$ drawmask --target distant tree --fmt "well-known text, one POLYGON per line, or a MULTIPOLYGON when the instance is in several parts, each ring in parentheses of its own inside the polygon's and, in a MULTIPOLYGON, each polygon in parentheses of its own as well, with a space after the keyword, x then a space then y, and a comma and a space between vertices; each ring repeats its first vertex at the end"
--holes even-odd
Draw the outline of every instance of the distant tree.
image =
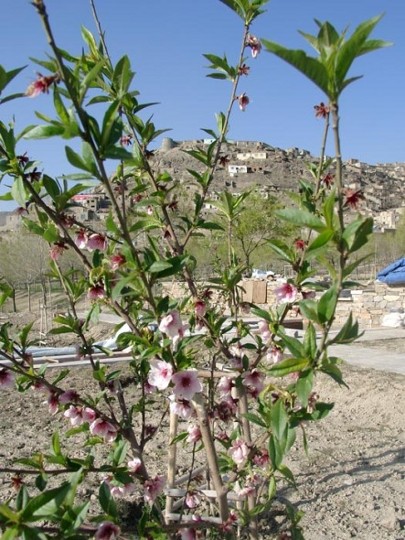
MULTIPOLYGON (((16 290, 23 288, 27 289, 28 299, 28 309, 31 310, 31 290, 33 284, 39 284, 42 290, 44 303, 46 303, 47 282, 49 275, 49 245, 40 236, 28 233, 23 229, 17 232, 10 232, 1 238, 0 277, 13 291, 11 298, 13 303, 13 310, 17 312, 16 294, 16 290)), ((75 268, 79 265, 76 257, 72 257, 68 250, 63 256, 61 262, 64 268, 75 268)))
POLYGON ((272 196, 264 197, 256 192, 252 192, 245 200, 242 207, 242 212, 237 216, 233 230, 233 236, 239 249, 247 269, 251 271, 253 257, 257 258, 263 248, 269 240, 281 235, 285 239, 294 235, 294 228, 286 226, 276 215, 276 210, 281 208, 281 203, 276 197, 272 196))

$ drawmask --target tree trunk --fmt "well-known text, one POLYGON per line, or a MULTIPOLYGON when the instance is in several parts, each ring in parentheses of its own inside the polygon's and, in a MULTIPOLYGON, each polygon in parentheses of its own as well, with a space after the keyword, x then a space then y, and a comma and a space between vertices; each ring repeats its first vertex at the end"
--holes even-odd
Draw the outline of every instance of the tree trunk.
POLYGON ((31 285, 28 281, 27 283, 27 287, 28 303, 28 311, 31 312, 32 305, 31 304, 31 285))
POLYGON ((17 312, 16 295, 16 291, 14 287, 13 290, 13 291, 11 296, 13 304, 13 310, 15 314, 17 312))

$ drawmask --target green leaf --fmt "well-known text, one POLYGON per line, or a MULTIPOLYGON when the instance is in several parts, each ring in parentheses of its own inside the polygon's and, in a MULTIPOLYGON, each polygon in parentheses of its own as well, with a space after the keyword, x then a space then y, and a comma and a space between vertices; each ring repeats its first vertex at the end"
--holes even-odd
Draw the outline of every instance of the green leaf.
POLYGON ((170 262, 166 261, 156 261, 149 267, 148 271, 152 273, 158 273, 168 269, 172 269, 172 265, 173 266, 170 262))
POLYGON ((59 91, 57 86, 55 86, 54 89, 53 97, 54 101, 54 106, 55 110, 59 117, 62 123, 66 125, 70 123, 70 117, 68 112, 63 102, 59 91))
POLYGON ((61 454, 61 450, 59 433, 55 431, 52 437, 52 451, 55 456, 60 456, 61 454))
POLYGON ((126 457, 129 447, 129 443, 124 440, 120 440, 115 443, 115 446, 113 452, 113 462, 115 466, 119 466, 122 464, 126 457))
POLYGON ((298 372, 308 367, 308 358, 289 358, 270 367, 269 374, 276 377, 282 377, 289 374, 294 372, 298 372))
POLYGON ((309 319, 311 321, 318 323, 319 321, 317 309, 317 303, 315 300, 311 299, 306 299, 299 302, 299 306, 301 315, 305 318, 309 319))
POLYGON ((43 175, 42 180, 44 187, 49 195, 54 202, 60 194, 61 193, 60 188, 57 182, 52 178, 47 175, 43 175))
POLYGON ((273 239, 268 242, 268 246, 278 255, 281 260, 284 260, 289 263, 293 263, 295 259, 295 255, 293 250, 286 244, 280 240, 276 239, 273 239))
POLYGON ((80 103, 85 96, 88 89, 106 64, 106 58, 104 58, 97 62, 97 63, 84 78, 81 83, 79 98, 80 103))
POLYGON ((28 131, 24 133, 24 139, 43 139, 52 137, 57 136, 61 136, 65 130, 64 125, 56 122, 49 125, 38 125, 33 127, 28 131))
POLYGON ((355 220, 346 227, 343 233, 342 238, 345 242, 348 248, 349 253, 353 253, 358 250, 365 245, 368 241, 368 237, 372 234, 373 230, 373 220, 370 216, 369 218, 355 220))
POLYGON ((352 35, 341 47, 337 55, 336 68, 336 79, 338 84, 342 85, 349 70, 355 58, 379 48, 389 46, 390 43, 381 41, 379 40, 367 41, 368 37, 378 23, 381 19, 383 15, 380 15, 363 22, 356 28, 352 35))
POLYGON ((353 321, 353 314, 350 312, 349 316, 345 323, 338 333, 330 342, 330 344, 334 343, 343 344, 350 343, 354 341, 365 332, 359 332, 359 326, 357 321, 353 321))
POLYGON ((14 290, 11 286, 4 282, 0 282, 0 307, 5 303, 8 298, 12 297, 14 290))
POLYGON ((302 50, 295 50, 286 48, 274 42, 262 39, 262 43, 265 49, 291 65, 303 74, 322 90, 327 95, 329 95, 329 79, 327 71, 324 65, 322 65, 321 61, 309 56, 302 50))
POLYGON ((335 287, 332 287, 324 293, 321 297, 318 303, 318 318, 321 324, 322 323, 330 322, 334 314, 338 298, 338 295, 335 287))
POLYGON ((48 519, 57 514, 70 491, 70 484, 65 482, 62 486, 49 490, 31 499, 21 513, 21 519, 24 521, 33 521, 48 518, 48 519))
POLYGON ((269 500, 273 499, 275 496, 277 491, 276 480, 274 476, 274 475, 270 477, 268 485, 268 491, 267 495, 269 500))
POLYGON ((111 494, 109 486, 106 482, 102 482, 99 489, 99 500, 101 507, 106 514, 114 518, 118 518, 116 504, 111 494))
POLYGON ((25 97, 25 93, 14 93, 0 99, 0 104, 4 104, 8 102, 16 99, 25 97))
POLYGON ((307 356, 308 356, 312 359, 314 358, 317 350, 316 331, 314 325, 310 320, 307 327, 305 332, 303 345, 307 356))
POLYGON ((294 476, 292 472, 286 465, 280 464, 277 468, 280 473, 292 484, 295 486, 296 486, 295 480, 294 476))
POLYGON ((314 375, 312 370, 306 370, 301 372, 298 380, 296 383, 296 389, 297 395, 303 407, 307 407, 308 403, 308 398, 312 390, 313 386, 313 377, 314 375))
POLYGON ((258 306, 253 306, 251 309, 252 314, 263 319, 268 322, 272 322, 271 316, 269 312, 257 307, 258 306))
POLYGON ((14 526, 16 527, 8 528, 3 532, 1 536, 1 540, 12 540, 16 538, 22 538, 20 534, 20 529, 18 526, 14 526))
POLYGON ((263 419, 259 416, 253 413, 245 413, 244 416, 249 422, 264 428, 268 427, 266 425, 266 424, 263 419))
POLYGON ((101 133, 101 143, 105 148, 116 143, 119 139, 122 132, 122 124, 117 115, 120 105, 118 100, 115 100, 109 107, 104 115, 101 133), (118 119, 120 125, 118 130, 113 129, 116 123, 118 119))
POLYGON ((280 336, 283 342, 294 356, 298 357, 302 357, 305 356, 305 349, 301 341, 291 336, 289 336, 285 334, 281 334, 280 336))
POLYGON ((95 163, 93 155, 91 149, 87 143, 83 143, 83 152, 82 157, 78 154, 69 147, 67 145, 65 148, 66 155, 68 160, 70 164, 79 169, 84 170, 90 173, 95 177, 99 177, 98 169, 95 163))
POLYGON ((117 63, 114 70, 113 76, 113 80, 114 88, 116 89, 118 98, 121 98, 129 91, 130 85, 134 76, 134 73, 131 69, 130 60, 128 56, 124 55, 117 63))
POLYGON ((11 189, 11 194, 13 198, 18 204, 19 206, 24 208, 26 203, 28 199, 28 195, 24 186, 24 183, 22 177, 18 176, 14 181, 12 186, 11 189))
POLYGON ((0 504, 0 515, 4 517, 7 520, 16 523, 18 523, 19 519, 19 517, 18 513, 14 512, 8 505, 4 504, 0 504))
POLYGON ((288 416, 282 399, 278 399, 271 409, 271 427, 273 436, 277 438, 277 440, 282 441, 286 438, 286 434, 288 427, 288 416))
POLYGON ((302 209, 288 208, 289 209, 278 210, 276 213, 277 216, 299 227, 307 227, 315 230, 319 232, 323 232, 326 227, 322 220, 315 215, 307 211, 302 209))
POLYGON ((319 234, 309 245, 307 248, 306 253, 309 254, 313 254, 313 252, 317 251, 325 247, 333 237, 334 235, 334 231, 329 229, 327 229, 319 234))

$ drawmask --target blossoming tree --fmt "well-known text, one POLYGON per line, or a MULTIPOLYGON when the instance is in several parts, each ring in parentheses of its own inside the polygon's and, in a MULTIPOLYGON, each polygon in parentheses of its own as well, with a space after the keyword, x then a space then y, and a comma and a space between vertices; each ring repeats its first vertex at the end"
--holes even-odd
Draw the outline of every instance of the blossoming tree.
MULTIPOLYGON (((358 263, 354 257, 372 231, 372 220, 360 216, 346 225, 345 209, 356 204, 362 194, 345 191, 341 165, 338 108, 340 93, 354 80, 346 77, 356 57, 386 44, 369 38, 379 18, 362 23, 350 37, 338 33, 330 23, 320 23, 318 36, 304 35, 317 51, 316 58, 258 38, 251 33, 252 22, 262 13, 267 0, 222 0, 242 21, 241 54, 232 65, 225 56, 206 54, 211 70, 210 76, 230 82, 230 106, 217 115, 217 127, 207 131, 214 141, 209 146, 188 151, 200 165, 189 172, 195 189, 193 211, 181 215, 175 196, 176 179, 154 167, 151 144, 161 133, 150 120, 142 120, 138 93, 131 88, 133 73, 127 56, 112 64, 100 25, 98 39, 83 28, 86 49, 77 57, 59 47, 53 33, 44 0, 32 1, 43 24, 51 51, 49 58, 38 62, 47 75, 40 74, 25 92, 31 99, 44 92, 54 99, 55 119, 40 115, 44 123, 26 128, 17 136, 12 126, 0 122, 0 170, 13 181, 9 195, 25 210, 24 225, 49 243, 51 275, 59 278, 69 301, 68 312, 55 316, 56 333, 70 332, 90 366, 99 390, 92 396, 69 387, 67 370, 54 377, 45 366, 36 366, 29 351, 29 326, 15 334, 7 322, 0 329, 0 385, 43 392, 51 415, 63 417, 75 445, 68 446, 54 433, 51 454, 39 453, 24 459, 25 468, 3 468, 3 472, 36 479, 34 483, 20 480, 16 495, 0 506, 0 525, 5 539, 86 538, 106 539, 133 537, 148 538, 259 537, 259 518, 270 510, 280 484, 295 481, 284 460, 304 424, 325 417, 333 405, 321 401, 313 386, 317 373, 324 372, 343 384, 338 358, 328 355, 329 344, 350 342, 358 337, 358 326, 351 316, 336 335, 329 335, 340 290, 350 285, 350 274, 358 263), (202 215, 229 128, 229 118, 234 107, 248 111, 249 97, 239 90, 241 78, 250 73, 248 54, 257 59, 263 47, 295 66, 318 85, 329 102, 316 106, 316 115, 325 121, 324 143, 332 115, 336 154, 334 161, 325 158, 323 144, 318 162, 309 166, 313 180, 298 180, 301 192, 294 207, 277 211, 278 218, 300 229, 302 236, 290 244, 272 239, 272 250, 293 269, 293 277, 276 289, 276 304, 267 310, 242 302, 241 279, 245 268, 235 255, 229 235, 228 262, 216 278, 202 285, 195 280, 195 261, 188 252, 189 239, 219 226, 202 215), (45 172, 39 172, 35 160, 20 152, 24 139, 54 137, 82 140, 80 153, 67 144, 66 159, 77 171, 64 186, 45 172), (124 366, 101 364, 88 330, 106 308, 120 316, 127 329, 120 334, 118 345, 129 350, 132 359, 124 366), (69 214, 70 199, 87 188, 86 180, 96 180, 110 200, 112 209, 103 232, 93 230, 69 214), (290 309, 297 307, 308 322, 302 340, 287 333, 284 322, 290 309), (74 280, 59 264, 67 250, 76 254, 84 269, 80 280, 74 280), (90 474, 101 478, 96 500, 82 501, 77 490, 90 474), (123 524, 115 499, 122 498, 140 506, 143 514, 123 524), (164 431, 168 449, 161 463, 151 463, 147 449, 164 431), (168 295, 160 286, 167 278, 183 280, 188 290, 181 298, 168 295), (157 402, 168 421, 151 427, 147 420, 150 405, 157 402), (188 450, 185 476, 177 477, 177 448, 182 443, 188 450), (92 307, 84 320, 78 316, 78 301, 87 295, 92 307), (110 448, 108 455, 89 452, 84 457, 74 451, 82 446, 110 448), (330 274, 330 285, 322 286, 312 279, 321 266, 330 274), (246 308, 261 320, 255 333, 242 317, 246 308), (333 249, 338 257, 338 268, 331 267, 325 254, 333 249), (105 105, 101 118, 91 115, 94 104, 105 105), (107 174, 107 162, 116 164, 113 174, 107 174), (213 291, 222 298, 221 304, 213 300, 213 291)), ((242 199, 226 192, 226 227, 233 227, 242 199)), ((301 538, 298 516, 287 503, 290 525, 285 537, 301 538)), ((19 71, 0 70, 1 92, 19 71)))

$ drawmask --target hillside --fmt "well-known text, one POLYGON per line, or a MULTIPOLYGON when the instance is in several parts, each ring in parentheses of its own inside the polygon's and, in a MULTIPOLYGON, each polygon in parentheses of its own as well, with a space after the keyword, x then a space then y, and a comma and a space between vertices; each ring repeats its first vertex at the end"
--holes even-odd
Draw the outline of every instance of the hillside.
MULTIPOLYGON (((263 195, 270 194, 281 196, 285 192, 298 190, 298 181, 302 178, 311 178, 306 165, 310 162, 316 162, 317 158, 307 151, 296 148, 284 149, 273 147, 263 142, 245 141, 233 141, 223 145, 221 155, 223 162, 217 169, 212 186, 212 194, 225 190, 238 193, 255 186, 263 195)), ((372 165, 353 159, 344 162, 344 176, 347 187, 361 190, 365 197, 361 212, 374 216, 377 227, 384 228, 394 228, 401 212, 405 207, 405 163, 388 163, 372 165)), ((186 193, 193 190, 194 181, 187 169, 202 170, 202 164, 186 153, 186 150, 206 149, 212 140, 173 141, 169 138, 164 138, 160 148, 154 151, 151 160, 152 167, 158 172, 167 171, 186 193)), ((10 220, 9 212, 0 212, 0 227, 10 220)))
MULTIPOLYGON (((262 142, 237 141, 224 145, 221 153, 226 159, 226 163, 217 170, 212 187, 212 191, 221 191, 225 189, 235 192, 240 192, 255 185, 262 193, 280 194, 286 191, 298 189, 298 179, 310 177, 306 164, 318 160, 307 151, 294 148, 285 150, 271 146, 262 142)), ((363 211, 376 217, 380 214, 405 205, 405 164, 399 163, 370 165, 353 159, 344 163, 344 171, 347 187, 361 189, 365 196, 363 211)), ((165 138, 160 149, 155 152, 153 164, 160 171, 166 170, 187 189, 192 181, 187 169, 191 168, 198 169, 199 163, 184 151, 207 147, 209 140, 175 142, 165 138)), ((388 216, 382 216, 383 226, 388 216)), ((385 223, 387 227, 393 224, 385 223)))

